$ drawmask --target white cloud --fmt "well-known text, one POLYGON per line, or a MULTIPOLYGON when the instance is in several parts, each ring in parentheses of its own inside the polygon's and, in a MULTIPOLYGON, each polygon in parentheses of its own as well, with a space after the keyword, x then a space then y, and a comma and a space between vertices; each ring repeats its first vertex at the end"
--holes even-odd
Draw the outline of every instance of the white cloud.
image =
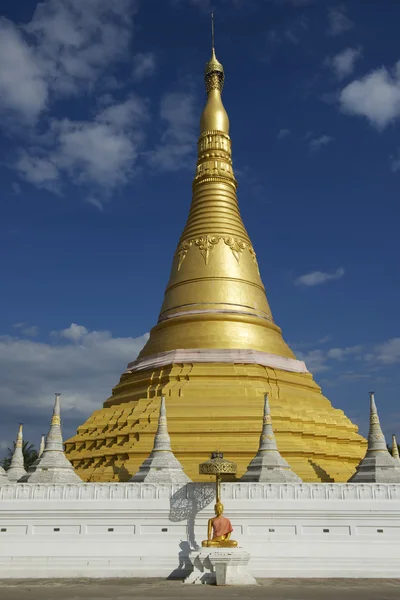
POLYGON ((355 64, 357 60, 361 55, 361 48, 347 48, 332 57, 328 57, 325 61, 325 65, 331 68, 335 74, 338 79, 342 79, 350 75, 354 70, 355 64))
POLYGON ((43 78, 42 65, 24 40, 19 30, 11 23, 4 19, 0 19, 0 108, 16 112, 19 116, 31 121, 36 119, 40 112, 46 108, 48 99, 48 87, 43 78))
POLYGON ((137 96, 131 96, 123 102, 111 104, 100 109, 91 121, 52 120, 50 130, 52 144, 45 143, 42 147, 35 147, 28 151, 22 151, 15 165, 21 176, 38 187, 61 193, 63 176, 67 175, 70 181, 92 191, 88 195, 88 201, 100 208, 116 187, 126 184, 135 173, 134 169, 139 150, 144 138, 143 128, 149 119, 147 104, 137 96))
POLYGON ((133 139, 129 136, 105 124, 88 122, 72 122, 66 120, 60 124, 59 143, 57 156, 55 158, 59 167, 69 172, 70 176, 76 183, 93 184, 103 187, 105 193, 111 191, 118 185, 125 184, 129 179, 134 162, 137 156, 137 148, 133 139))
POLYGON ((65 0, 46 0, 37 5, 31 21, 25 28, 28 33, 34 37, 36 50, 45 65, 44 76, 51 89, 63 94, 78 93, 89 88, 97 81, 103 71, 116 60, 122 58, 128 49, 131 38, 131 19, 135 9, 136 2, 132 0, 65 0))
POLYGON ((39 328, 36 326, 27 324, 22 322, 18 323, 14 323, 13 327, 20 330, 22 334, 29 337, 33 337, 37 336, 39 332, 39 328))
POLYGON ((308 352, 301 352, 303 351, 296 352, 297 359, 304 361, 306 365, 308 370, 313 374, 321 373, 328 370, 329 366, 326 364, 327 360, 327 356, 323 351, 319 349, 315 349, 308 352))
POLYGON ((309 141, 309 147, 312 152, 315 152, 319 150, 330 143, 334 140, 334 138, 325 134, 321 136, 320 137, 314 138, 309 141))
MULTIPOLYGON (((39 188, 46 189, 55 193, 59 193, 60 183, 59 179, 60 175, 58 167, 48 158, 44 158, 37 154, 30 154, 23 150, 15 164, 15 168, 24 179, 39 188)), ((42 153, 40 150, 36 149, 36 152, 42 153)))
MULTIPOLYGON (((128 129, 141 126, 148 121, 149 117, 147 104, 142 99, 137 96, 132 95, 123 102, 109 105, 96 115, 95 119, 97 122, 104 123, 117 129, 128 129)), ((112 97, 110 101, 112 102, 112 97)))
POLYGON ((290 134, 291 133, 289 129, 280 129, 277 136, 277 139, 280 140, 287 138, 290 134))
POLYGON ((342 278, 346 271, 342 268, 338 268, 334 273, 329 273, 318 271, 311 272, 303 275, 299 277, 295 280, 295 284, 304 286, 311 287, 325 283, 332 280, 336 280, 342 278))
MULTIPOLYGON (((21 137, 22 142, 12 157, 13 166, 22 179, 37 187, 62 196, 68 183, 80 187, 87 201, 100 210, 116 191, 128 182, 137 174, 139 157, 161 169, 174 170, 182 168, 193 159, 196 141, 193 97, 189 94, 167 94, 161 102, 160 115, 165 127, 161 142, 153 151, 144 152, 147 126, 150 122, 148 101, 134 94, 122 100, 120 91, 126 83, 118 80, 115 68, 116 63, 131 60, 133 64, 130 82, 141 80, 155 71, 155 58, 152 52, 142 52, 132 56, 131 47, 134 15, 139 4, 136 0, 44 0, 37 4, 30 22, 25 25, 16 25, 5 19, 0 21, 0 108, 30 120, 30 127, 14 127, 12 133, 21 137), (75 104, 58 104, 64 111, 63 118, 51 111, 59 100, 71 96, 85 96, 84 108, 89 108, 91 116, 76 114, 75 104), (119 99, 113 98, 110 92, 118 93, 119 99)), ((0 122, 6 127, 10 120, 4 119, 0 122)), ((21 124, 24 119, 14 119, 13 123, 21 124)))
POLYGON ((325 384, 336 385, 340 382, 357 383, 361 381, 369 382, 370 386, 381 386, 387 383, 397 375, 396 367, 400 364, 400 338, 393 338, 379 344, 367 344, 342 347, 322 348, 315 348, 322 340, 314 344, 308 343, 292 344, 297 358, 304 361, 311 373, 316 374, 330 371, 331 375, 325 380, 325 384), (382 375, 382 369, 386 370, 392 367, 392 371, 382 375), (306 349, 313 346, 313 349, 306 349))
POLYGON ((89 331, 83 326, 78 325, 74 323, 72 323, 69 328, 64 329, 59 332, 53 332, 53 335, 59 335, 71 341, 76 343, 82 340, 86 336, 88 335, 89 331))
POLYGON ((335 37, 353 28, 354 24, 349 18, 346 13, 346 8, 342 5, 334 7, 330 7, 328 10, 328 28, 327 32, 329 36, 335 37))
POLYGON ((400 170, 400 149, 397 154, 397 156, 392 156, 391 159, 391 167, 393 172, 396 172, 400 170))
POLYGON ((131 39, 131 19, 135 9, 136 0, 62 0, 45 0, 36 5, 31 21, 26 26, 18 26, 6 19, 0 20, 0 105, 4 108, 11 109, 26 119, 34 120, 48 107, 50 94, 70 95, 90 91, 107 67, 108 70, 115 60, 125 58, 131 39))
POLYGON ((169 171, 177 170, 185 166, 189 166, 193 164, 193 159, 196 143, 196 127, 198 124, 198 118, 196 114, 194 98, 193 94, 181 92, 167 93, 162 99, 160 106, 160 118, 165 124, 165 129, 161 137, 161 144, 157 146, 155 150, 148 153, 148 157, 150 164, 158 168, 169 171))
MULTIPOLYGON (((19 130, 24 143, 17 151, 14 167, 21 177, 38 188, 62 195, 67 180, 74 185, 83 186, 89 202, 100 208, 118 186, 123 186, 134 174, 140 145, 144 142, 144 129, 149 120, 148 103, 134 94, 121 101, 110 99, 97 110, 92 119, 54 118, 50 112, 58 98, 85 94, 87 105, 96 101, 97 85, 102 92, 113 81, 113 89, 120 84, 114 78, 113 66, 116 61, 126 61, 130 55, 129 51, 132 35, 132 20, 137 4, 135 0, 45 0, 36 5, 31 21, 25 25, 16 25, 5 19, 0 21, 0 108, 29 120, 32 126, 19 130), (35 121, 41 116, 40 128, 35 129, 35 121)), ((150 53, 141 53, 134 58, 134 72, 137 79, 147 76, 155 69, 154 56, 150 53)), ((7 118, 1 122, 6 126, 7 118)))
POLYGON ((123 338, 113 337, 109 331, 90 331, 85 327, 74 324, 53 338, 54 343, 47 343, 6 336, 0 337, 0 400, 3 410, 11 406, 20 410, 22 416, 24 408, 33 406, 37 408, 50 407, 55 392, 61 392, 64 410, 71 409, 86 414, 95 409, 101 407, 103 401, 110 395, 111 389, 130 361, 134 360, 141 348, 148 338, 147 334, 137 338, 127 337, 123 338))
POLYGON ((327 353, 327 358, 335 359, 340 361, 351 356, 359 355, 363 350, 363 345, 357 345, 351 347, 341 348, 335 347, 337 348, 331 348, 327 353))
POLYGON ((340 93, 340 106, 342 111, 352 115, 364 116, 375 126, 379 129, 383 129, 390 123, 394 121, 400 117, 400 60, 391 73, 384 67, 371 72, 362 78, 355 80, 346 86, 340 93))
POLYGON ((396 363, 400 363, 400 337, 396 337, 398 338, 393 338, 381 344, 375 346, 371 354, 367 358, 381 363, 387 365, 391 365, 396 363))
POLYGON ((307 32, 309 27, 308 18, 301 16, 290 24, 290 25, 281 31, 271 30, 268 33, 267 38, 269 42, 273 45, 279 44, 287 42, 297 45, 300 41, 305 32, 307 32))
POLYGON ((134 57, 133 64, 133 70, 134 78, 139 81, 153 74, 155 70, 156 64, 154 54, 150 52, 146 53, 139 53, 134 57))

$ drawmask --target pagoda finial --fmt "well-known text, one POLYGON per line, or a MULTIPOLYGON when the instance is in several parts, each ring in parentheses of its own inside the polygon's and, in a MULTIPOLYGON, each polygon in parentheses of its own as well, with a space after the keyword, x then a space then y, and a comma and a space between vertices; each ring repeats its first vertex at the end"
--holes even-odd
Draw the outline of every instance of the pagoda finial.
POLYGON ((263 425, 262 432, 260 438, 259 452, 273 451, 277 451, 277 445, 272 426, 271 411, 270 413, 269 398, 268 393, 266 393, 264 397, 264 402, 263 425))
POLYGON ((22 478, 26 473, 24 466, 23 445, 23 425, 19 423, 19 427, 13 455, 11 461, 10 467, 7 472, 7 476, 9 481, 16 482, 22 478))
POLYGON ((59 425, 61 424, 60 415, 60 398, 61 394, 59 393, 55 393, 55 401, 52 418, 51 423, 53 425, 59 425))
POLYGON ((400 462, 400 458, 396 436, 395 434, 392 434, 392 456, 396 461, 400 462))
POLYGON ((208 97, 201 119, 200 128, 200 132, 203 133, 210 131, 219 131, 229 135, 229 121, 228 116, 222 103, 221 94, 223 88, 225 76, 223 67, 216 57, 214 43, 214 14, 212 11, 211 17, 212 52, 210 60, 206 63, 204 75, 205 85, 208 97))
POLYGON ((377 410, 375 402, 374 392, 370 391, 370 426, 368 438, 368 448, 367 453, 383 452, 387 452, 387 448, 385 438, 383 433, 381 427, 377 410))
POLYGON ((23 424, 21 423, 20 422, 19 427, 16 442, 16 447, 18 448, 22 448, 23 446, 23 424))
POLYGON ((211 14, 211 26, 212 44, 212 49, 213 51, 215 47, 214 38, 214 11, 212 11, 211 14))
POLYGON ((165 400, 165 396, 161 396, 159 417, 158 422, 158 426, 156 434, 154 439, 154 443, 152 452, 172 452, 171 448, 170 437, 168 431, 167 424, 166 409, 165 400))
POLYGON ((38 459, 39 458, 42 456, 45 446, 45 436, 46 435, 42 434, 40 444, 38 455, 38 459))
POLYGON ((212 52, 211 59, 206 63, 205 70, 205 81, 207 93, 208 93, 213 89, 217 89, 222 92, 224 81, 224 69, 222 64, 217 60, 215 50, 214 16, 214 11, 211 14, 211 25, 212 47, 212 52))

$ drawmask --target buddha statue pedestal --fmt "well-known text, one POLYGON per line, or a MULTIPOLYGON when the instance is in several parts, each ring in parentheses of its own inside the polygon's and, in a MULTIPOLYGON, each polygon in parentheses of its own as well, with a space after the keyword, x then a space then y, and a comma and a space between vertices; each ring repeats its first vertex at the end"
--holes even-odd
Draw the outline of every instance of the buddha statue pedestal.
POLYGON ((199 584, 224 585, 258 585, 253 576, 247 570, 247 566, 251 555, 239 547, 228 548, 220 547, 202 547, 200 550, 190 552, 189 559, 193 566, 193 572, 185 579, 184 583, 199 584))

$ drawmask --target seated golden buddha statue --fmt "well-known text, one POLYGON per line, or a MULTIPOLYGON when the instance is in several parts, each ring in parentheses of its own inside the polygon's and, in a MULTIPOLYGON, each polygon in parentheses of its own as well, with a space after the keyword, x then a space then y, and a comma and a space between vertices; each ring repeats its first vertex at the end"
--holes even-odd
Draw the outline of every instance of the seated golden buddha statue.
POLYGON ((237 547, 237 541, 229 539, 233 529, 230 520, 223 515, 224 506, 221 502, 217 502, 214 508, 216 516, 208 520, 208 539, 202 542, 202 547, 237 547))

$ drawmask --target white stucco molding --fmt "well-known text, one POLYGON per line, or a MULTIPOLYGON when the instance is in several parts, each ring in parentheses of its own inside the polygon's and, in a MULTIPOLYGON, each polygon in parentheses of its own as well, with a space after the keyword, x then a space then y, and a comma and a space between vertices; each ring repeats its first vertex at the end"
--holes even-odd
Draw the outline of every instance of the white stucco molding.
MULTIPOLYGON (((185 487, 185 496, 189 499, 202 490, 209 488, 213 494, 213 484, 195 483, 190 483, 185 486, 178 484, 122 483, 47 484, 26 484, 7 484, 0 486, 0 501, 12 501, 75 500, 90 501, 119 500, 166 500, 175 495, 177 491, 185 487)), ((325 500, 344 501, 348 500, 365 501, 400 500, 400 484, 355 484, 341 483, 289 484, 267 483, 226 483, 222 485, 223 500, 270 501, 277 501, 288 500, 301 502, 305 500, 325 500)))
POLYGON ((178 349, 165 352, 158 353, 132 362, 128 364, 127 372, 132 372, 162 367, 171 364, 200 363, 224 363, 247 364, 255 364, 291 372, 302 373, 308 372, 305 362, 298 360, 284 357, 270 353, 266 353, 254 350, 234 349, 178 349))

